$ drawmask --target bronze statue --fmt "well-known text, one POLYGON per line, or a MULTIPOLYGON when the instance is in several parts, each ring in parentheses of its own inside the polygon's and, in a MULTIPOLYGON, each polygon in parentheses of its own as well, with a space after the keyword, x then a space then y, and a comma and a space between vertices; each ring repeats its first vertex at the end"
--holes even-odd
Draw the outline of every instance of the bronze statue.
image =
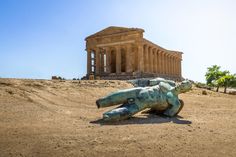
POLYGON ((180 111, 184 105, 182 101, 178 98, 178 94, 186 92, 190 90, 192 86, 190 82, 186 80, 179 83, 175 83, 174 81, 162 79, 163 78, 156 78, 158 79, 149 80, 148 83, 149 86, 145 87, 137 87, 129 89, 121 90, 110 94, 96 101, 97 107, 100 108, 107 107, 115 105, 122 104, 122 105, 103 114, 103 120, 108 121, 116 121, 123 120, 129 118, 133 115, 145 109, 149 108, 153 111, 162 112, 164 115, 172 117, 177 115, 180 111))

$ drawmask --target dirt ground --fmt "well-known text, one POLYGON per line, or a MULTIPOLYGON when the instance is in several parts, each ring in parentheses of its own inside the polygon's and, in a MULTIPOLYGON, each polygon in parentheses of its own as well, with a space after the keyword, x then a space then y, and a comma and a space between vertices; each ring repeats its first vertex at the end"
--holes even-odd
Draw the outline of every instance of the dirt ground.
POLYGON ((61 81, 39 80, 0 79, 0 157, 22 156, 31 157, 64 157, 117 156, 121 157, 126 156, 179 156, 215 156, 236 156, 236 96, 208 91, 206 96, 202 94, 202 89, 193 88, 191 92, 179 95, 184 100, 185 105, 178 117, 172 118, 161 117, 157 115, 142 114, 140 113, 128 120, 109 124, 101 123, 99 120, 104 112, 112 108, 96 109, 95 100, 113 91, 126 88, 132 87, 132 85, 121 81, 61 81))

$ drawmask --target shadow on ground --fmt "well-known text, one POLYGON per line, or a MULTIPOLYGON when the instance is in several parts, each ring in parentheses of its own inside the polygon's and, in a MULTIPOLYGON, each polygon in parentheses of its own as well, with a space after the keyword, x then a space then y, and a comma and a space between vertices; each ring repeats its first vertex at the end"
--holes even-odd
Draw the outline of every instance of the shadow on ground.
POLYGON ((168 117, 160 115, 156 115, 148 114, 150 115, 146 115, 146 117, 133 117, 129 119, 121 121, 119 121, 107 122, 102 119, 101 119, 94 121, 89 122, 93 124, 108 125, 121 125, 138 124, 154 124, 169 123, 171 122, 177 124, 191 124, 192 122, 188 120, 181 120, 184 118, 180 116, 172 117, 168 117))

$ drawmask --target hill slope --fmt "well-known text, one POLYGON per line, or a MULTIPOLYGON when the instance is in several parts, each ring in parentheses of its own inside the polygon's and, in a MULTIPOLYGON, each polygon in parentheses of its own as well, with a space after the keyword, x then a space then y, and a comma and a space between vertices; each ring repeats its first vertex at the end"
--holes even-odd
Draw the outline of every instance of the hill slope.
POLYGON ((59 81, 37 80, 0 79, 0 157, 15 156, 111 156, 236 156, 236 96, 228 95, 207 91, 208 95, 202 95, 200 90, 195 88, 190 92, 179 96, 185 101, 185 105, 178 118, 164 118, 156 115, 138 114, 133 118, 118 123, 110 124, 105 124, 99 123, 102 113, 112 108, 96 109, 95 100, 111 92, 120 89, 129 88, 133 86, 123 81, 59 81))

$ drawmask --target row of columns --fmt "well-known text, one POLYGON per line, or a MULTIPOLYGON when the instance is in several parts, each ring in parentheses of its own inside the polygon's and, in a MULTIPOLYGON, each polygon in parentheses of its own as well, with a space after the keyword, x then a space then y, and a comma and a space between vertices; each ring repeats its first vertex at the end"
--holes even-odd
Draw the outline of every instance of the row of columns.
POLYGON ((143 56, 142 54, 144 61, 144 69, 143 71, 147 73, 156 73, 166 75, 170 75, 181 76, 181 58, 175 54, 174 53, 166 52, 155 47, 150 46, 147 44, 143 46, 143 56))
POLYGON ((131 60, 134 59, 130 57, 131 47, 132 49, 131 45, 127 45, 120 47, 121 46, 111 47, 97 48, 93 50, 89 49, 88 51, 87 49, 87 72, 88 74, 92 72, 93 66, 96 68, 94 68, 97 75, 104 72, 109 73, 113 72, 112 71, 111 67, 114 61, 112 59, 112 51, 114 52, 115 58, 115 73, 128 72, 133 72, 132 69, 132 64, 131 60), (93 53, 95 57, 94 61, 95 59, 94 65, 90 64, 92 63, 92 55, 93 53), (125 59, 125 67, 123 72, 122 70, 122 64, 125 59), (121 56, 122 50, 124 50, 125 56, 121 56))
POLYGON ((126 45, 111 47, 97 48, 93 50, 89 49, 87 51, 88 55, 87 56, 87 73, 90 74, 94 69, 97 75, 103 72, 108 73, 115 73, 120 74, 118 73, 124 72, 128 73, 136 71, 140 72, 156 74, 168 75, 181 77, 181 57, 180 57, 174 53, 165 51, 147 44, 143 45, 136 45, 137 50, 135 58, 131 58, 132 47, 131 43, 126 45), (115 60, 116 61, 112 60, 111 52, 115 53, 115 60), (122 71, 122 64, 124 64, 126 70, 122 71), (122 54, 124 53, 126 54, 123 57, 122 54), (114 70, 114 65, 115 67, 115 72, 114 70), (113 67, 113 71, 112 72, 112 67, 113 67))

